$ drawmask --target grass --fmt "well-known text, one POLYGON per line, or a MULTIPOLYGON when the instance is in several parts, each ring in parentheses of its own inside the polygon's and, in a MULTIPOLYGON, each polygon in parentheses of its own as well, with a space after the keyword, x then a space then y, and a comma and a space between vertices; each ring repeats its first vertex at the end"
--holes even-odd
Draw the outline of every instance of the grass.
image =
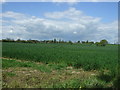
MULTIPOLYGON (((111 72, 107 70, 108 71, 101 71, 99 74, 99 71, 85 71, 81 69, 77 69, 69 67, 62 65, 61 64, 57 65, 53 63, 49 64, 37 63, 38 62, 25 61, 21 62, 23 61, 12 59, 3 59, 3 87, 8 88, 17 88, 21 87, 28 88, 64 88, 100 88, 113 87, 113 84, 117 85, 116 82, 117 84, 116 80, 113 80, 112 74, 110 74, 111 72)), ((115 77, 114 79, 116 79, 115 77)))
POLYGON ((31 88, 35 87, 38 88, 73 88, 81 88, 78 86, 82 85, 80 84, 83 80, 83 76, 85 80, 86 79, 90 77, 95 77, 90 74, 93 74, 97 72, 90 72, 77 69, 72 68, 70 69, 69 69, 65 66, 53 64, 46 64, 38 63, 29 61, 25 62, 27 61, 22 62, 19 60, 7 59, 3 59, 3 87, 6 88, 20 88, 18 87, 31 88), (41 67, 42 65, 42 69, 41 67), (73 72, 74 70, 74 74, 73 72))
POLYGON ((116 45, 108 45, 104 47, 96 46, 95 45, 89 46, 78 44, 72 44, 74 45, 66 44, 42 44, 36 43, 38 44, 22 43, 7 43, 3 42, 2 53, 4 58, 5 57, 14 58, 24 60, 40 62, 45 63, 64 63, 68 65, 73 66, 76 68, 81 68, 81 67, 85 69, 85 70, 104 69, 113 69, 111 68, 116 67, 118 60, 118 46, 116 45))
POLYGON ((51 72, 53 70, 60 70, 66 67, 66 65, 64 64, 58 64, 60 65, 52 64, 44 64, 40 63, 42 64, 37 64, 34 62, 29 62, 31 61, 26 62, 18 61, 11 59, 2 59, 3 63, 2 64, 3 68, 7 68, 6 69, 10 67, 29 67, 39 70, 43 72, 51 72))
POLYGON ((3 69, 8 71, 4 73, 5 78, 3 76, 4 81, 5 79, 3 87, 36 87, 41 88, 39 87, 46 88, 82 88, 80 87, 85 88, 90 87, 88 88, 105 87, 117 87, 118 82, 116 78, 120 76, 118 75, 117 77, 118 54, 118 46, 116 45, 109 45, 105 46, 105 47, 92 45, 92 46, 85 45, 79 44, 44 44, 38 43, 34 44, 30 43, 9 43, 3 42, 2 53, 4 58, 2 63, 3 69), (92 77, 90 73, 92 72, 92 74, 94 70, 98 72, 97 76, 93 77, 92 77), (15 71, 19 71, 19 69, 23 69, 19 72, 26 73, 25 75, 19 73, 13 72, 15 71), (11 77, 16 79, 21 83, 15 82, 15 81, 11 79, 11 77), (6 81, 12 80, 12 84, 6 81), (9 68, 11 72, 11 68, 13 73, 9 73, 9 68), (35 73, 34 70, 38 70, 35 73), (82 67, 83 71, 80 70, 82 67), (30 72, 33 71, 32 75, 30 72), (84 72, 86 73, 82 74, 80 74, 84 72), (42 80, 44 82, 39 82, 42 80), (69 69, 66 68, 70 67, 69 68, 69 69), (31 71, 29 72, 30 69, 31 71), (29 76, 24 76, 27 75, 29 76))

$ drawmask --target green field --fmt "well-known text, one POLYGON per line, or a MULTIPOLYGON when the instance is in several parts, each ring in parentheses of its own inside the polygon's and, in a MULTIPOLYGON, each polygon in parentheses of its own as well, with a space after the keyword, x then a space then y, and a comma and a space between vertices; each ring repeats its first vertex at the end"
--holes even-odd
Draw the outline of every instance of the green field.
POLYGON ((109 45, 104 47, 100 46, 92 46, 76 44, 71 45, 69 44, 39 44, 17 43, 3 43, 2 51, 3 57, 15 58, 17 59, 41 62, 46 63, 66 63, 67 65, 71 65, 77 68, 79 68, 81 67, 87 70, 96 69, 110 69, 114 68, 117 64, 118 60, 118 46, 116 45, 109 45))
POLYGON ((80 44, 62 44, 58 43, 54 44, 50 43, 47 44, 43 43, 35 43, 37 44, 31 43, 15 43, 3 42, 2 45, 2 57, 7 58, 12 58, 17 60, 33 62, 37 63, 38 62, 42 63, 45 65, 50 66, 44 68, 40 66, 32 65, 31 64, 27 65, 23 63, 24 64, 15 64, 9 65, 10 63, 16 63, 13 61, 14 62, 9 62, 5 60, 3 60, 3 68, 8 68, 12 66, 18 65, 18 67, 21 67, 21 65, 24 67, 31 67, 36 69, 39 70, 51 72, 53 70, 60 70, 65 68, 66 67, 73 67, 74 69, 78 69, 82 68, 85 71, 90 71, 94 70, 101 71, 107 70, 109 71, 109 75, 108 74, 104 77, 106 75, 101 76, 101 77, 106 79, 106 77, 108 78, 114 77, 115 77, 117 68, 118 60, 118 46, 116 45, 98 46, 94 45, 80 44), (43 69, 39 69, 41 68, 43 68, 43 69), (48 69, 50 68, 51 70, 48 69), (107 77, 107 75, 109 76, 107 77))

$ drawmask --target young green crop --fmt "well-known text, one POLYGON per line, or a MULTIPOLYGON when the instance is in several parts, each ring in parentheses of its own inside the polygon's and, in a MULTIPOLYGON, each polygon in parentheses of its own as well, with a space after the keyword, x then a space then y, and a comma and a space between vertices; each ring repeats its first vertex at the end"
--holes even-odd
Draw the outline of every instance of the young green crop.
POLYGON ((57 44, 59 43, 53 44, 45 44, 38 43, 34 44, 30 43, 9 43, 3 42, 2 49, 3 58, 4 57, 15 58, 17 59, 33 61, 46 63, 64 63, 68 65, 69 66, 74 66, 76 68, 83 68, 84 70, 88 70, 105 69, 111 69, 116 68, 116 67, 118 60, 118 46, 116 45, 99 46, 91 45, 91 46, 79 44, 57 44))

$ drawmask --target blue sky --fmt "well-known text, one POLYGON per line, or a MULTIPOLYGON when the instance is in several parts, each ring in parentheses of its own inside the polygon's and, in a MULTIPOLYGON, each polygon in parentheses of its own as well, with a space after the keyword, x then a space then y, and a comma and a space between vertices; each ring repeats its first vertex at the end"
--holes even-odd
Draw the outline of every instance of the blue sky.
POLYGON ((118 3, 116 2, 81 2, 76 4, 72 6, 68 5, 70 4, 63 3, 59 5, 55 3, 51 2, 42 2, 44 3, 40 2, 42 3, 34 2, 11 2, 3 4, 2 9, 3 7, 3 12, 10 11, 11 11, 27 14, 33 15, 39 17, 43 17, 43 14, 46 12, 61 11, 63 11, 69 8, 70 7, 74 7, 79 10, 83 11, 85 14, 96 17, 101 17, 104 22, 108 22, 112 21, 117 20, 118 14, 118 3))
POLYGON ((75 41, 80 40, 87 40, 98 41, 101 39, 107 39, 111 42, 117 41, 117 29, 118 9, 118 3, 116 2, 79 2, 71 4, 69 3, 65 3, 45 2, 9 2, 2 4, 3 22, 4 20, 3 27, 3 32, 8 33, 6 34, 3 33, 3 38, 9 37, 12 38, 17 39, 15 38, 27 39, 31 38, 36 39, 44 39, 61 38, 67 40, 71 40, 75 41), (35 23, 31 23, 34 26, 30 26, 28 25, 31 24, 26 20, 31 21, 35 23), (23 28, 25 33, 24 34, 19 31, 23 30, 23 28), (39 28, 37 27, 42 28, 37 31, 35 31, 36 28, 36 30, 39 28), (14 28, 18 28, 18 31, 15 31, 14 28), (67 24, 69 26, 63 26, 63 24, 67 24), (30 33, 30 32, 34 31, 34 34, 30 33), (30 27, 33 28, 33 29, 30 29, 30 27), (12 30, 10 29, 12 26, 12 30), (25 20, 24 21, 24 22, 21 21, 25 20), (26 26, 26 27, 24 26, 25 24, 26 26), (6 31, 4 30, 5 28, 6 30, 6 31), (42 29, 43 31, 40 30, 42 29), (59 32, 60 34, 57 33, 59 32), (93 34, 94 31, 94 36, 93 34), (112 33, 115 32, 114 34, 112 33), (93 38, 96 37, 98 38, 93 38))

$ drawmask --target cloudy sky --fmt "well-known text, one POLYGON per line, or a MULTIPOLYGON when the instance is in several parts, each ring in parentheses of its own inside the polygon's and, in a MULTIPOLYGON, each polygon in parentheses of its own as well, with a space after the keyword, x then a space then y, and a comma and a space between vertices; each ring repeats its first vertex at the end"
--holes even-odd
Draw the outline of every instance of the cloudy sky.
POLYGON ((56 38, 64 40, 69 40, 76 41, 80 40, 80 41, 84 40, 95 41, 99 41, 103 39, 106 39, 111 43, 117 42, 118 30, 118 3, 116 2, 76 2, 72 3, 66 2, 20 2, 7 2, 2 4, 2 12, 0 12, 1 17, 3 18, 0 18, 0 22, 2 22, 2 31, 0 31, 1 34, 2 32, 2 38, 6 38, 19 39, 17 38, 24 39, 29 39, 46 40, 56 38))

